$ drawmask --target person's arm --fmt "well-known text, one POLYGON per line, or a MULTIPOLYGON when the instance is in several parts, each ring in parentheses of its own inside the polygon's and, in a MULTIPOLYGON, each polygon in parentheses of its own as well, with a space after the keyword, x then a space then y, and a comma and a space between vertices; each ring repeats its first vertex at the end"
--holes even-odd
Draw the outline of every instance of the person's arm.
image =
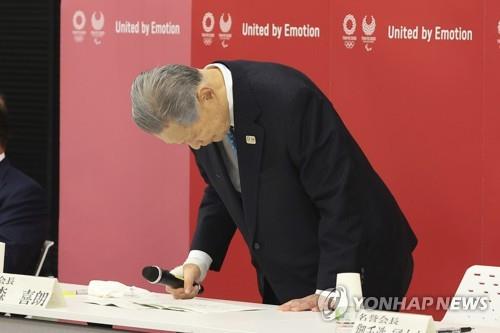
MULTIPOLYGON (((358 259, 361 239, 361 223, 360 208, 363 204, 363 176, 368 166, 361 151, 348 132, 326 97, 314 90, 304 89, 303 93, 298 95, 296 105, 303 106, 290 115, 288 127, 288 139, 290 156, 297 168, 302 185, 319 212, 318 237, 320 248, 316 288, 322 290, 335 287, 337 272, 358 272, 360 268, 358 259)), ((302 299, 290 301, 281 307, 285 310, 298 310, 317 309, 316 302, 319 296, 313 294, 302 299)))
POLYGON ((200 285, 205 278, 213 259, 205 252, 198 250, 191 250, 187 258, 183 264, 172 269, 170 273, 179 278, 184 279, 184 288, 174 289, 166 286, 166 292, 173 294, 174 298, 191 298, 200 293, 200 285), (193 286, 194 282, 199 286, 197 288, 193 286))
POLYGON ((182 275, 184 279, 184 289, 181 288, 174 290, 168 287, 166 288, 167 292, 172 293, 175 298, 194 298, 200 291, 192 287, 193 282, 202 282, 209 270, 219 271, 221 267, 231 240, 236 230, 236 226, 233 221, 223 203, 209 181, 201 165, 197 162, 201 174, 207 184, 205 190, 199 209, 198 221, 191 245, 191 250, 184 264, 172 270, 173 275, 182 275))
POLYGON ((212 260, 209 270, 219 271, 221 267, 231 240, 235 232, 236 226, 219 196, 213 187, 200 164, 197 162, 201 174, 207 184, 204 193, 199 209, 198 217, 198 221, 191 245, 191 250, 197 250, 202 251, 209 255, 212 260))

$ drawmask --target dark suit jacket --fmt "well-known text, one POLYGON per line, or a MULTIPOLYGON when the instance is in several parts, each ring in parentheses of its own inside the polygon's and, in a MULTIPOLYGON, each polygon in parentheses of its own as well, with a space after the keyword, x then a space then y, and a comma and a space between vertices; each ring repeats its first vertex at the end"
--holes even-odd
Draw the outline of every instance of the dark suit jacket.
POLYGON ((232 73, 236 143, 242 191, 241 196, 234 189, 226 171, 218 144, 211 144, 194 152, 201 173, 207 184, 199 211, 199 219, 191 248, 207 252, 213 259, 211 270, 219 270, 236 227, 240 230, 249 248, 254 266, 267 280, 281 302, 311 294, 316 290, 335 287, 337 272, 358 272, 371 266, 398 270, 398 264, 407 259, 416 245, 416 238, 392 195, 367 160, 326 97, 305 75, 291 68, 276 64, 242 61, 219 61, 227 66, 232 73), (256 144, 251 144, 247 136, 255 136, 256 144))
POLYGON ((35 266, 40 254, 41 248, 44 240, 47 239, 48 229, 48 220, 45 195, 41 187, 33 180, 11 165, 7 158, 0 162, 0 241, 6 243, 4 267, 4 272, 22 274, 33 274, 35 270, 35 266))

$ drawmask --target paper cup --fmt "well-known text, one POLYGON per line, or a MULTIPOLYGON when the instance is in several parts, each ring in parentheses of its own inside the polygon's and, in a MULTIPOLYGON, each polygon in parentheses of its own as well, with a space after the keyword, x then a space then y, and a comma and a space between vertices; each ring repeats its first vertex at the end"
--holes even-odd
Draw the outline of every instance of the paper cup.
POLYGON ((361 282, 359 273, 338 273, 337 278, 336 288, 341 294, 341 299, 336 310, 337 323, 346 325, 354 323, 358 309, 357 306, 362 300, 362 293, 361 282))

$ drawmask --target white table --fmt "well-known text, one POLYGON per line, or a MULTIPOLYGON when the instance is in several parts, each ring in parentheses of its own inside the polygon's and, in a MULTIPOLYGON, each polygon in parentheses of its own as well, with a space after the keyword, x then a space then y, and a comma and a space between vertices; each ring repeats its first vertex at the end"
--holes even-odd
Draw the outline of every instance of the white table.
MULTIPOLYGON (((33 309, 16 306, 0 305, 0 312, 9 313, 48 319, 44 321, 34 319, 12 318, 0 318, 0 332, 7 332, 24 333, 28 332, 47 333, 51 332, 72 333, 86 332, 91 333, 109 333, 110 329, 95 327, 91 327, 81 324, 90 323, 118 326, 126 328, 141 330, 142 329, 163 331, 211 333, 215 332, 238 333, 293 332, 302 333, 344 333, 350 330, 336 328, 334 322, 323 321, 319 313, 311 312, 280 312, 276 306, 220 300, 216 301, 248 305, 262 309, 257 311, 205 314, 152 309, 134 310, 113 307, 88 304, 83 302, 85 296, 66 297, 67 306, 59 308, 33 309), (75 322, 80 324, 69 324, 54 321, 75 322)), ((474 333, 499 333, 500 329, 475 328, 474 333)), ((63 290, 73 290, 85 288, 84 286, 65 284, 61 284, 63 290)), ((451 326, 443 323, 437 323, 438 328, 451 326)), ((163 294, 161 297, 170 298, 170 295, 163 294)), ((467 326, 466 323, 452 326, 467 326)))
MULTIPOLYGON (((59 308, 33 309, 16 306, 0 305, 0 312, 25 315, 45 318, 52 320, 72 321, 82 323, 94 323, 141 329, 182 332, 232 332, 236 333, 265 332, 326 332, 330 333, 335 332, 335 323, 323 321, 319 313, 309 312, 280 312, 276 306, 220 300, 220 302, 225 302, 249 305, 263 309, 256 311, 208 314, 151 309, 133 310, 88 304, 83 302, 84 296, 71 296, 65 298, 68 306, 59 308)), ((78 325, 62 325, 58 323, 48 323, 17 318, 1 318, 0 323, 0 332, 12 332, 11 327, 23 327, 24 331, 16 329, 15 333, 28 332, 80 332, 84 330, 88 332, 102 332, 106 330, 78 325), (61 325, 56 330, 53 325, 61 325)), ((85 288, 84 286, 61 284, 62 290, 72 290, 85 288)), ((165 294, 161 297, 172 297, 165 294)))

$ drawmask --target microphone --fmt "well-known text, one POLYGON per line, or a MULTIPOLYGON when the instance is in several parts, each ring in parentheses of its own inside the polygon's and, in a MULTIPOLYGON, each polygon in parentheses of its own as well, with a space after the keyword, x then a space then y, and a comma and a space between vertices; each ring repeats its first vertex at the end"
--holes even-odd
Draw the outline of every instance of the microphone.
MULTIPOLYGON (((159 266, 147 266, 142 269, 142 274, 145 279, 152 284, 160 284, 167 285, 173 289, 184 288, 184 280, 178 278, 166 270, 161 269, 159 266)), ((202 285, 195 282, 192 286, 198 286, 199 290, 198 294, 202 293, 204 289, 202 285)))

